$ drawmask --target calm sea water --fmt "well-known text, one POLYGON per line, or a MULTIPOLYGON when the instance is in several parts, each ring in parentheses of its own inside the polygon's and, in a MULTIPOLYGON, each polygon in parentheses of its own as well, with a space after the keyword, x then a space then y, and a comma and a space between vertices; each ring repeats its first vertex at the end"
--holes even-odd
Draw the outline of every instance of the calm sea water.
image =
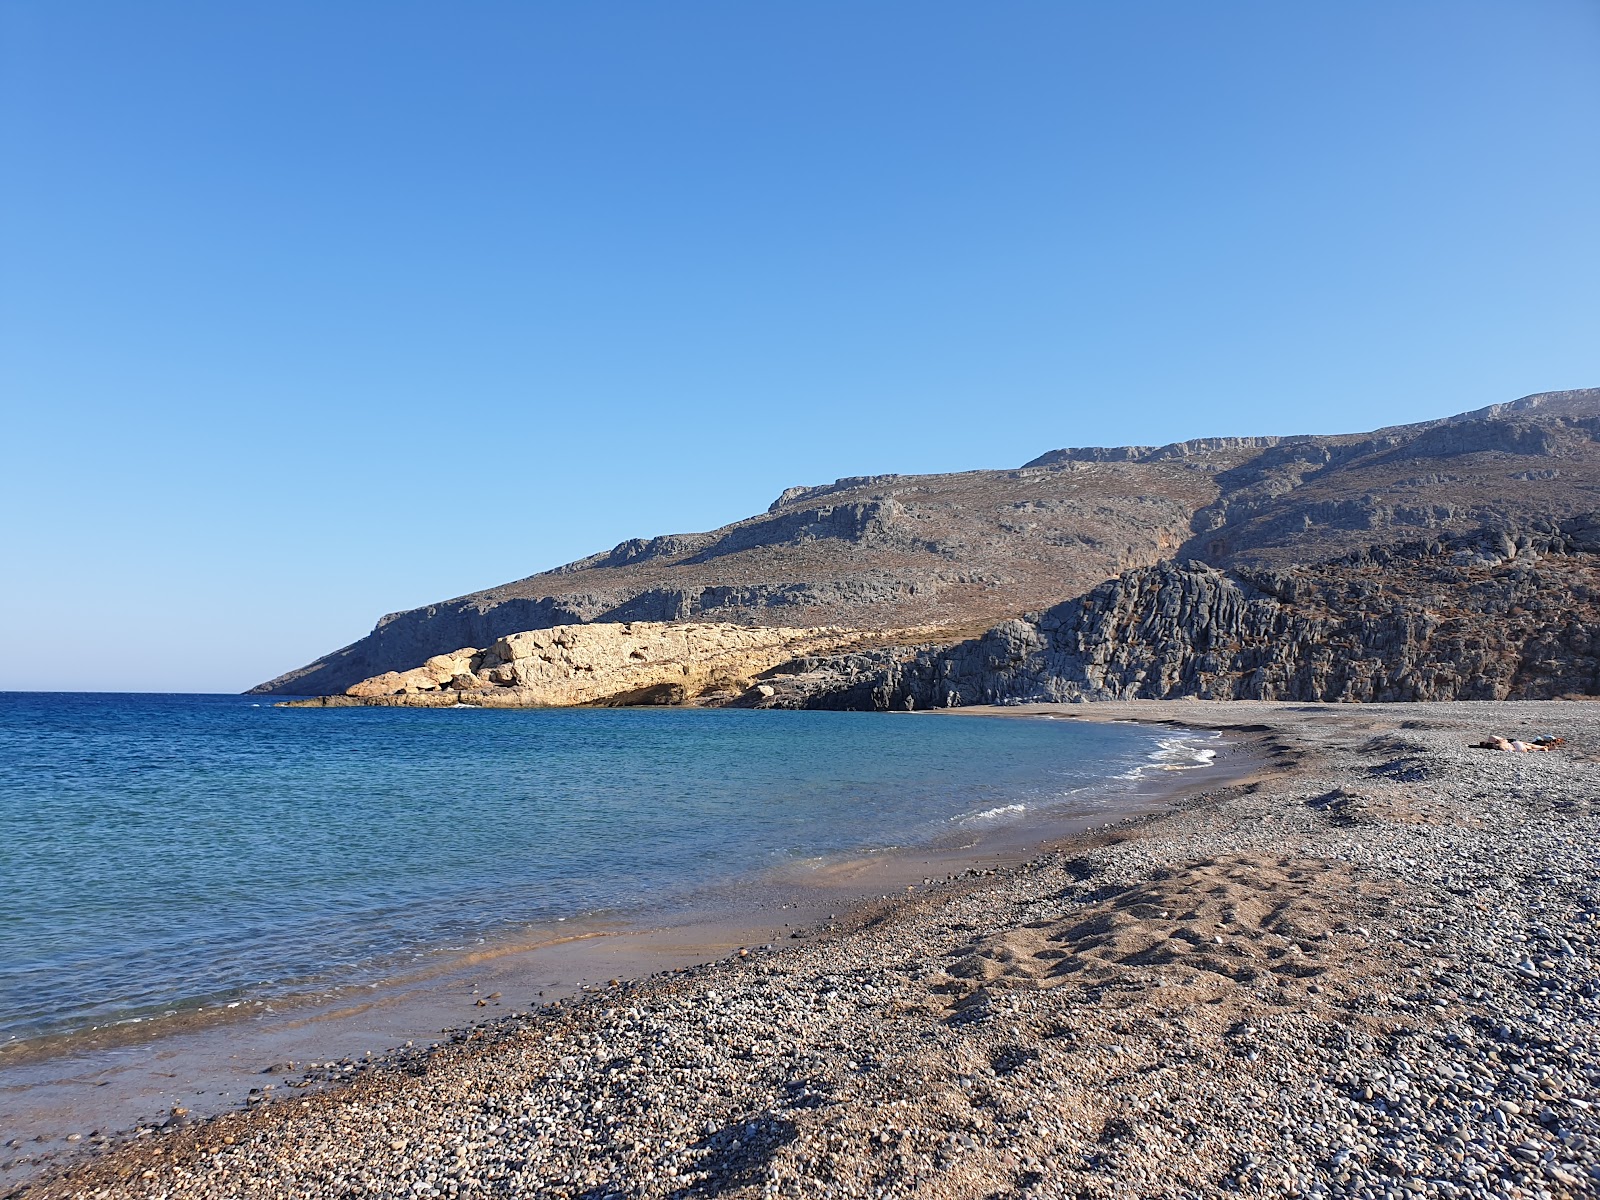
POLYGON ((1111 803, 1146 766, 1192 754, 1183 740, 1134 726, 869 714, 675 710, 285 710, 237 696, 0 694, 0 1042, 380 976, 411 955, 595 911, 645 909, 782 863, 935 840, 955 830, 1054 808, 1111 803))

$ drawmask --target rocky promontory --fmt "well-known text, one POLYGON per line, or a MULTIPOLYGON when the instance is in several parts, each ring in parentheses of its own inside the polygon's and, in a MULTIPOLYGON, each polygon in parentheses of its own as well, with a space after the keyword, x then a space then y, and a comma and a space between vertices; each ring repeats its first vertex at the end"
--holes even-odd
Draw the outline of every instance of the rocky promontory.
POLYGON ((710 532, 631 539, 601 554, 494 589, 383 618, 368 637, 253 690, 268 695, 332 694, 328 703, 620 703, 647 700, 871 708, 1070 699, 1190 696, 1358 700, 1546 697, 1600 692, 1589 648, 1600 524, 1600 389, 1545 393, 1447 418, 1360 434, 1202 438, 1168 445, 1055 449, 1016 469, 921 476, 877 475, 785 490, 767 512, 710 532), (542 630, 646 628, 698 630, 673 652, 690 683, 640 671, 593 688, 562 680, 484 679, 501 640, 542 630), (772 689, 772 695, 723 685, 718 674, 772 689))
MULTIPOLYGON (((841 628, 743 627, 729 624, 634 622, 560 626, 508 635, 486 648, 467 647, 432 657, 418 667, 401 672, 387 672, 352 684, 343 694, 286 702, 287 706, 318 707, 377 706, 416 707, 536 707, 730 702, 748 694, 752 702, 772 696, 775 689, 755 682, 759 675, 799 655, 829 654, 865 647, 879 640, 873 635, 841 628)), ((926 630, 896 631, 902 638, 914 640, 926 630)))

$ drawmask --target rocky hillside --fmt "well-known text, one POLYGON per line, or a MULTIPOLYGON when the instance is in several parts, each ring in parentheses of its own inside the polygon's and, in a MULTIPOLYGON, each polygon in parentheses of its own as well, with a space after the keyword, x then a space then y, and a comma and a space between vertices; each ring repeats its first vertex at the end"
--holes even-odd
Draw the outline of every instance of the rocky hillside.
POLYGON ((1556 525, 1542 522, 1521 534, 1489 529, 1474 537, 1373 548, 1310 567, 1218 569, 1196 560, 1140 568, 1042 612, 1002 623, 974 640, 908 655, 885 651, 806 658, 771 676, 761 702, 772 706, 860 709, 906 709, 1031 702, 1195 698, 1357 702, 1534 699, 1600 695, 1600 514, 1556 525))
POLYGON ((1160 446, 1054 450, 1017 469, 923 476, 874 476, 786 490, 765 513, 714 531, 630 540, 604 553, 500 587, 383 618, 368 637, 254 689, 257 693, 287 695, 341 692, 368 677, 412 669, 434 656, 527 630, 591 622, 717 622, 784 627, 841 626, 872 632, 917 625, 940 627, 950 641, 1026 612, 1045 609, 1131 571, 1197 558, 1219 569, 1286 569, 1368 550, 1575 518, 1600 506, 1600 389, 1540 395, 1447 419, 1353 435, 1207 439, 1160 446))

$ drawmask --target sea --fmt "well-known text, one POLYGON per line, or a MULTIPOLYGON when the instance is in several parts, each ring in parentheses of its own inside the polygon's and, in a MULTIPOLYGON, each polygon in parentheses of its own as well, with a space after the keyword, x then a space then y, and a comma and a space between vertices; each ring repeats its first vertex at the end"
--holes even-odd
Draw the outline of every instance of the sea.
POLYGON ((1058 814, 1118 813, 1151 773, 1203 765, 1216 751, 1212 736, 1126 724, 936 715, 672 709, 290 709, 240 696, 0 693, 0 1047, 382 980, 433 956, 598 914, 637 919, 717 885, 899 847, 963 844, 986 830, 1058 814))

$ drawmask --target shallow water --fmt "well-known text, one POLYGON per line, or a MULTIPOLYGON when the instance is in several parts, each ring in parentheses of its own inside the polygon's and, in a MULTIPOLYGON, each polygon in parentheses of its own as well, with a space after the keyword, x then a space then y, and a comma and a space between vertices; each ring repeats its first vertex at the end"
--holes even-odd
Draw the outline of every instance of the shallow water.
POLYGON ((1205 741, 1134 726, 1051 721, 709 710, 280 709, 245 697, 0 693, 0 1043, 382 978, 465 944, 592 913, 643 911, 771 868, 874 848, 955 840, 1002 822, 1065 812, 1113 810, 1150 770, 1205 761, 1205 741))

